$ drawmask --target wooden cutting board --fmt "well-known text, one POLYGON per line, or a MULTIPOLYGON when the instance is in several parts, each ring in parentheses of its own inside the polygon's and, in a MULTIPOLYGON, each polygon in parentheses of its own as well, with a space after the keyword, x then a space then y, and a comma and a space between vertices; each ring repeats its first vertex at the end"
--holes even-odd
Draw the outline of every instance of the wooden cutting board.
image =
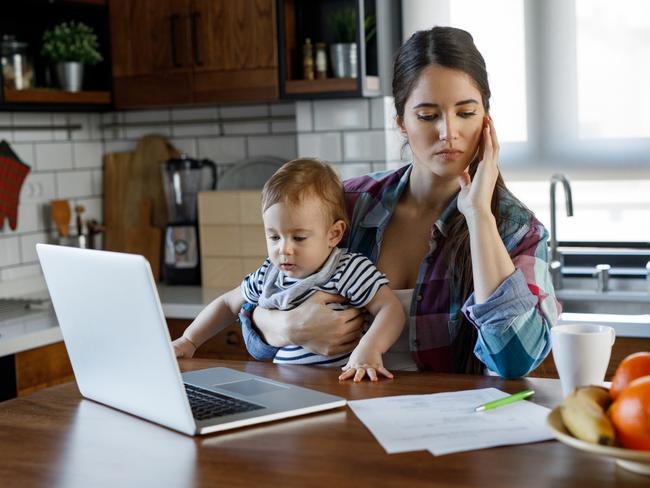
POLYGON ((132 152, 120 152, 118 153, 109 153, 104 156, 104 199, 103 203, 104 219, 104 226, 103 247, 107 250, 121 252, 126 251, 126 228, 124 224, 127 209, 123 204, 128 187, 132 152))
POLYGON ((149 261, 155 281, 158 281, 160 277, 160 267, 161 245, 162 230, 156 227, 151 224, 152 216, 152 201, 148 198, 143 198, 140 203, 139 214, 139 220, 137 225, 128 229, 126 236, 126 252, 144 255, 149 261))
MULTIPOLYGON (((168 159, 178 157, 181 153, 169 143, 163 136, 149 135, 141 138, 134 152, 109 153, 105 155, 104 194, 104 222, 105 226, 104 245, 105 250, 129 253, 127 243, 129 230, 136 228, 146 232, 150 225, 162 231, 167 222, 167 213, 162 184, 161 163, 168 159), (143 199, 148 199, 151 207, 151 218, 147 220, 147 228, 140 226, 140 205, 143 199)), ((161 247, 160 236, 156 246, 161 247)), ((149 232, 150 239, 156 238, 149 232)))

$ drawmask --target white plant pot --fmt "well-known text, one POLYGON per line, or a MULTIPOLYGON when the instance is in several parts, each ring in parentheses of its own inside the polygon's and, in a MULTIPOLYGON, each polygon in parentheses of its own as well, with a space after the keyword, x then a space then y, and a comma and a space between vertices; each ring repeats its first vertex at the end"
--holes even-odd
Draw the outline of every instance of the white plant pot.
POLYGON ((60 88, 66 91, 75 92, 81 91, 82 86, 84 63, 76 62, 64 62, 62 63, 57 63, 56 68, 60 88))
POLYGON ((358 70, 357 67, 357 43, 336 43, 330 45, 330 54, 333 73, 335 78, 356 78, 358 70))

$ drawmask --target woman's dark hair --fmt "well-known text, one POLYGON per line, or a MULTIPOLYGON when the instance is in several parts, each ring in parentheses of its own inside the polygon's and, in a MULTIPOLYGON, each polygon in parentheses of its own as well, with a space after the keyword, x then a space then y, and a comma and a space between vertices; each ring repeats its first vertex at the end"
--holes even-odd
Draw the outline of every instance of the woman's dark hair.
MULTIPOLYGON (((470 77, 481 94, 486 114, 489 110, 490 89, 484 59, 476 47, 471 34, 461 29, 450 27, 435 27, 429 30, 415 32, 400 48, 395 59, 393 79, 393 94, 397 116, 403 118, 406 103, 424 69, 432 65, 437 65, 464 72, 470 77)), ((463 215, 458 211, 448 224, 447 233, 443 249, 449 264, 448 272, 452 278, 452 299, 464 303, 473 291, 472 265, 468 229, 463 215)), ((458 311, 459 327, 458 335, 452 339, 455 372, 479 374, 483 373, 483 365, 472 352, 477 338, 476 328, 458 311)), ((491 209, 499 226, 504 217, 498 213, 502 192, 509 193, 502 178, 499 174, 491 203, 491 209)), ((473 179, 479 162, 478 156, 470 164, 468 171, 473 179)))

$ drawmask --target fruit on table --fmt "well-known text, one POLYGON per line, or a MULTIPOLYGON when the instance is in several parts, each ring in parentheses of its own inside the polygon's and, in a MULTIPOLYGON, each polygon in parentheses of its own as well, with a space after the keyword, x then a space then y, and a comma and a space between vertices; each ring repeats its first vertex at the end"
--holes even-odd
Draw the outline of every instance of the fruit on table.
POLYGON ((612 380, 612 384, 610 390, 610 396, 615 400, 619 395, 633 380, 650 374, 650 352, 644 351, 631 354, 624 358, 619 365, 612 380))
POLYGON ((650 451, 650 376, 644 376, 633 381, 619 394, 616 400, 611 406, 608 412, 609 417, 614 425, 618 442, 625 448, 650 451))
POLYGON ((608 417, 606 411, 611 402, 608 389, 597 386, 586 386, 577 388, 564 400, 560 408, 561 416, 564 424, 571 434, 577 438, 592 443, 606 445, 615 445, 616 441, 614 426, 608 417))

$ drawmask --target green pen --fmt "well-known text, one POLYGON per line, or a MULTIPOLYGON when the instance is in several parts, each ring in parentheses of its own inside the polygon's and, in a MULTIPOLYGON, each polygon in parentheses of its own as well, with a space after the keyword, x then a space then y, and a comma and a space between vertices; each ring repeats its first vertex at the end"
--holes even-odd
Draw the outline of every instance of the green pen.
POLYGON ((489 402, 479 406, 475 408, 475 412, 479 412, 489 410, 518 401, 528 398, 534 394, 534 390, 530 389, 526 389, 506 397, 489 402))

